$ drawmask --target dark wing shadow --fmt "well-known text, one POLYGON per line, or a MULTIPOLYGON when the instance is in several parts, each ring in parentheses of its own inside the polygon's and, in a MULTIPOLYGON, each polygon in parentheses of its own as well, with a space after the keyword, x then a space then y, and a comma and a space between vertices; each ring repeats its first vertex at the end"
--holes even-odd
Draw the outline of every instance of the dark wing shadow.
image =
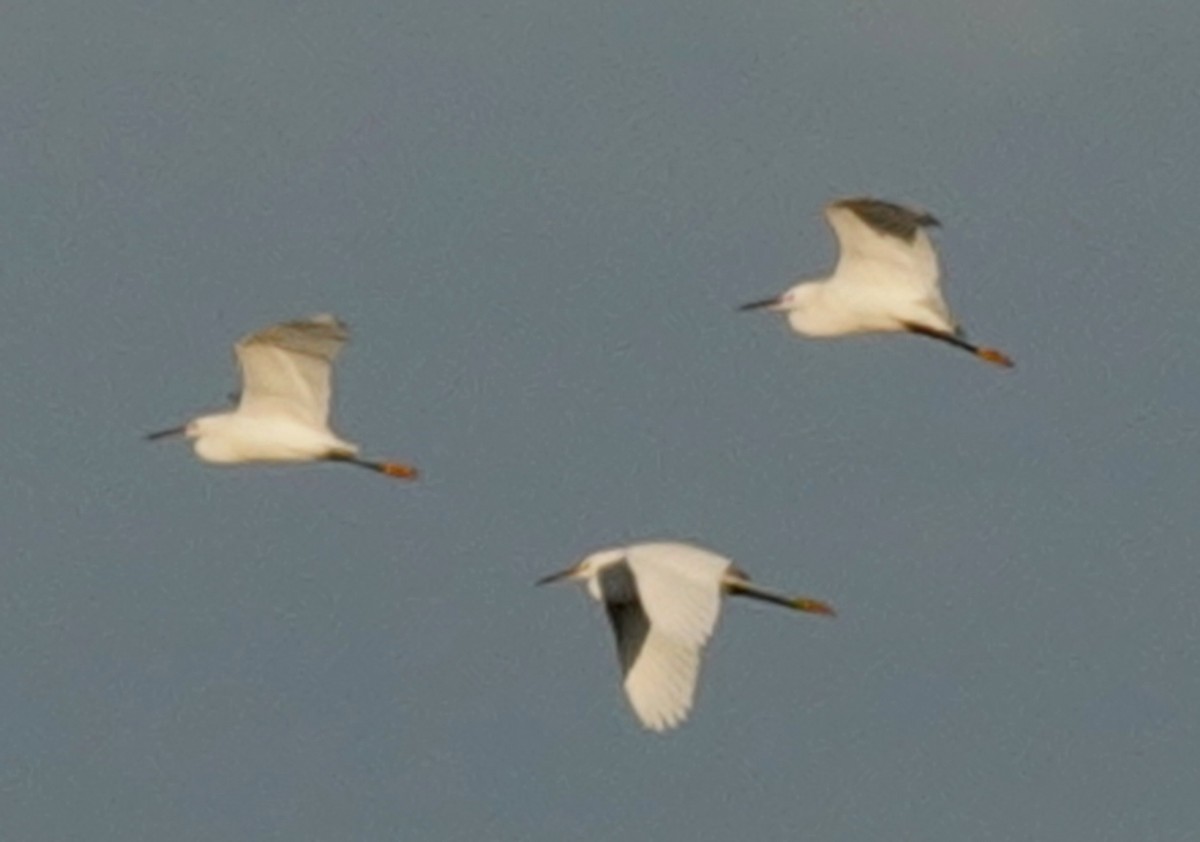
POLYGON ((615 634, 617 651, 623 675, 628 675, 639 655, 650 630, 650 621, 643 608, 638 594, 636 580, 626 561, 605 568, 598 574, 598 581, 604 600, 606 612, 615 634))

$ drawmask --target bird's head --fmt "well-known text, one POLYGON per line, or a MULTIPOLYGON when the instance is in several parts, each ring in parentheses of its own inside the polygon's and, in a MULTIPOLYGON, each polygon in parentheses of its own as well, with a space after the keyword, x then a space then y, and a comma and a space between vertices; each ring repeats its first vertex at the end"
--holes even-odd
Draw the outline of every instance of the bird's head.
POLYGON ((627 551, 623 548, 601 550, 590 554, 571 567, 543 577, 536 582, 537 586, 563 581, 584 581, 594 578, 603 568, 621 562, 625 557, 627 551))
POLYGON ((818 292, 815 284, 799 284, 777 296, 747 303, 739 307, 739 311, 767 310, 775 312, 785 312, 789 313, 803 310, 818 292))

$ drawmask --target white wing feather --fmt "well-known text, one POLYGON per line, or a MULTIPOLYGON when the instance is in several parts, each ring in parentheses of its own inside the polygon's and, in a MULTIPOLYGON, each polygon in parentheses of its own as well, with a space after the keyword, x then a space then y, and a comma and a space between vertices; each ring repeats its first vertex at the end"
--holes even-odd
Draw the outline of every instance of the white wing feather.
MULTIPOLYGON (((940 301, 938 257, 928 234, 920 225, 915 226, 910 240, 896 233, 881 232, 868 224, 847 204, 836 202, 826 206, 825 215, 839 243, 839 258, 835 271, 836 282, 848 285, 860 285, 896 287, 910 287, 916 294, 931 296, 940 301)), ((894 207, 901 212, 906 211, 896 206, 881 205, 885 208, 894 207)))
POLYGON ((683 544, 663 542, 634 545, 627 554, 626 561, 636 580, 640 601, 653 629, 669 637, 699 647, 705 644, 715 628, 720 608, 720 575, 731 565, 727 559, 702 549, 683 544))
POLYGON ((700 648, 669 637, 652 629, 643 643, 637 658, 625 676, 624 689, 637 717, 649 729, 660 731, 675 727, 685 720, 692 707, 699 675, 700 648))
POLYGON ((637 545, 631 548, 625 559, 636 581, 640 606, 649 622, 649 629, 639 651, 626 672, 624 688, 636 714, 647 728, 663 730, 679 725, 690 711, 697 686, 702 649, 713 633, 719 614, 721 593, 719 583, 721 573, 729 567, 729 561, 715 554, 684 544, 661 543, 637 545))
POLYGON ((246 336, 234 346, 242 373, 243 383, 238 412, 252 415, 290 415, 309 425, 323 427, 327 425, 331 395, 331 366, 348 338, 346 327, 330 315, 318 315, 307 320, 281 323, 246 336))

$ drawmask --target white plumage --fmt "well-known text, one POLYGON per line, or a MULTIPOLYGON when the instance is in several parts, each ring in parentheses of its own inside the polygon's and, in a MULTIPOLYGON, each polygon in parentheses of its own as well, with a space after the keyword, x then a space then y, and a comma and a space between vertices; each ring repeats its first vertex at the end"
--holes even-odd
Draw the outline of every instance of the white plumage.
POLYGON ((781 295, 743 305, 742 310, 768 309, 785 313, 793 330, 809 337, 830 337, 876 332, 909 332, 945 342, 995 364, 1011 368, 1012 361, 1000 351, 971 344, 954 319, 941 292, 938 257, 927 230, 940 224, 931 214, 876 199, 860 198, 834 201, 825 207, 825 215, 839 243, 839 259, 831 276, 799 283, 781 295))
POLYGON ((234 345, 243 381, 238 408, 239 413, 257 417, 288 416, 314 428, 328 428, 332 387, 332 366, 350 335, 345 326, 330 314, 321 314, 302 321, 293 321, 271 326, 247 336, 234 345))
POLYGON ((724 557, 700 547, 678 542, 650 542, 596 551, 571 568, 544 578, 538 584, 570 579, 584 581, 591 597, 604 605, 615 635, 626 695, 642 725, 654 731, 668 730, 685 721, 691 709, 698 680, 701 654, 716 626, 722 592, 751 597, 807 612, 832 615, 832 609, 824 602, 804 597, 788 597, 750 585, 748 577, 724 557))
POLYGON ((401 463, 368 461, 358 458, 358 446, 339 438, 329 427, 332 366, 348 338, 347 327, 331 315, 321 314, 306 319, 273 325, 244 337, 235 344, 235 353, 243 379, 237 407, 232 411, 203 416, 177 427, 147 435, 151 441, 180 434, 193 439, 196 456, 210 463, 341 461, 400 478, 414 478, 417 470, 401 463))

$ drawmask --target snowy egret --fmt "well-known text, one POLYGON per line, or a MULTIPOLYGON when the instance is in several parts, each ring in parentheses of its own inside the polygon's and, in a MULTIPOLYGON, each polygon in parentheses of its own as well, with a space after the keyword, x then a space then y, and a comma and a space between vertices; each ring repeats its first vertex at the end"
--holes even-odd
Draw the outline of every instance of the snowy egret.
POLYGON ((595 551, 570 568, 540 579, 538 585, 565 580, 583 580, 591 597, 603 603, 614 632, 627 697, 641 723, 650 730, 664 731, 682 724, 691 709, 698 678, 700 653, 716 626, 721 592, 766 601, 804 612, 833 616, 835 611, 826 603, 812 598, 786 596, 752 585, 747 575, 726 558, 697 546, 675 542, 652 542, 595 551))
POLYGON ((800 283, 779 296, 742 305, 741 310, 768 309, 786 313, 793 331, 811 337, 829 337, 872 332, 908 332, 945 342, 999 366, 1012 367, 1012 360, 999 350, 971 344, 951 314, 940 290, 938 258, 925 228, 940 226, 939 221, 928 213, 870 198, 836 200, 825 207, 825 215, 838 241, 840 253, 833 275, 800 283))
POLYGON ((148 434, 149 441, 179 435, 195 440, 194 450, 199 458, 211 463, 336 461, 360 466, 392 477, 410 479, 417 477, 417 469, 401 463, 369 461, 358 457, 359 448, 335 435, 328 426, 332 364, 349 336, 346 326, 331 315, 321 314, 307 319, 277 324, 248 335, 235 344, 235 352, 242 374, 242 386, 235 410, 199 417, 182 426, 148 434))

